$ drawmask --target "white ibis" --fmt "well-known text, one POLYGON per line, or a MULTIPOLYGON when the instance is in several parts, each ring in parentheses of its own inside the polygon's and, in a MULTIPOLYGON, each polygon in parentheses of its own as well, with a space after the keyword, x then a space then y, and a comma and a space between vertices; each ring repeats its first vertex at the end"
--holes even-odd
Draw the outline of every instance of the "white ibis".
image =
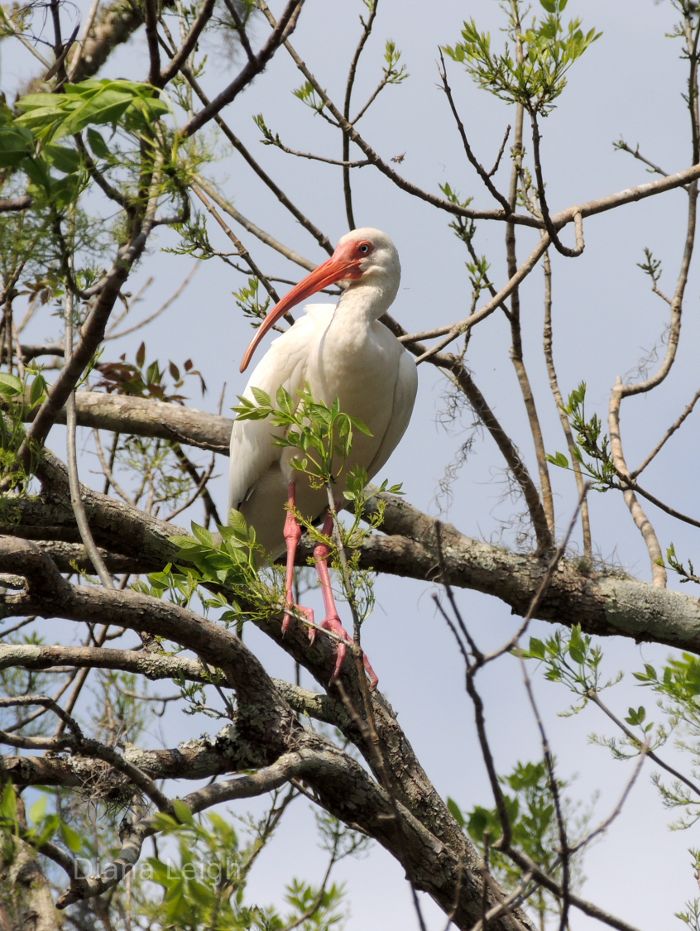
MULTIPOLYGON (((395 246, 386 234, 373 228, 360 228, 342 236, 332 256, 296 285, 267 315, 245 353, 240 369, 243 373, 263 336, 287 310, 334 282, 345 288, 337 305, 307 305, 305 315, 273 342, 251 376, 243 395, 252 399, 253 386, 274 398, 281 385, 294 399, 307 384, 314 399, 331 405, 337 398, 342 411, 366 423, 372 436, 356 433, 344 474, 355 464, 363 467, 371 479, 386 462, 408 425, 418 387, 415 360, 379 320, 397 295, 400 279, 400 262, 395 246)), ((231 438, 230 507, 240 511, 256 531, 258 541, 273 558, 282 554, 286 543, 286 608, 281 629, 287 631, 294 608, 313 621, 311 610, 293 604, 293 578, 296 548, 302 532, 295 512, 315 520, 325 513, 323 533, 330 536, 332 525, 324 489, 313 489, 290 463, 296 451, 276 445, 273 438, 278 430, 267 420, 235 420, 231 438)), ((333 680, 338 676, 346 654, 345 642, 350 639, 339 619, 330 584, 327 562, 328 546, 319 543, 313 551, 324 599, 325 617, 320 626, 339 636, 333 680)), ((373 688, 378 680, 366 657, 362 657, 373 688)))

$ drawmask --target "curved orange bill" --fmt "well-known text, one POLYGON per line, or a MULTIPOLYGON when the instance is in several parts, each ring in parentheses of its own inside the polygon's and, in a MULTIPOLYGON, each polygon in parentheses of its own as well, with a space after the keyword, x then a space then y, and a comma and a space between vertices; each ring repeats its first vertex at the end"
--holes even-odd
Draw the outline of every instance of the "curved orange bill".
POLYGON ((326 261, 320 265, 298 284, 271 309, 258 329, 244 354, 240 367, 240 373, 245 371, 258 345, 268 331, 286 311, 327 286, 345 278, 353 278, 357 276, 357 269, 354 262, 345 257, 338 257, 334 254, 326 261))

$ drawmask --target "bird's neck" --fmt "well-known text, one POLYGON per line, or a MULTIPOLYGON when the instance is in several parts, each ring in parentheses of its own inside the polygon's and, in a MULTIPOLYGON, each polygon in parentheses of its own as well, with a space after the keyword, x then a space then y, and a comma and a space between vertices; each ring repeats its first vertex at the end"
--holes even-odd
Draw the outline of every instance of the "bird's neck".
POLYGON ((396 296, 398 288, 391 283, 383 284, 366 282, 358 282, 350 285, 343 293, 337 305, 336 312, 339 316, 351 315, 356 319, 362 318, 369 324, 383 315, 389 308, 396 296))

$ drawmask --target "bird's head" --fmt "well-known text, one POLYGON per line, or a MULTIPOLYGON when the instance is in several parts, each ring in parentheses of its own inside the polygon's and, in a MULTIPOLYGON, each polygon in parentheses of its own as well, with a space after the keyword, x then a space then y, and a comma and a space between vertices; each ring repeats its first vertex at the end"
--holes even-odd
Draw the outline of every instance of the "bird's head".
POLYGON ((336 282, 346 289, 368 284, 382 293, 382 307, 387 308, 395 297, 398 290, 400 275, 400 263, 396 248, 388 235, 374 228, 360 228, 347 233, 340 239, 332 256, 296 285, 268 314, 258 329, 241 362, 240 371, 245 371, 256 348, 266 333, 286 311, 300 303, 315 293, 336 282))
POLYGON ((336 263, 339 267, 343 265, 346 270, 337 280, 341 285, 350 286, 355 283, 372 283, 385 288, 394 288, 394 297, 398 286, 400 275, 400 265, 397 251, 390 237, 381 231, 373 228, 360 228, 346 234, 339 240, 332 258, 325 264, 336 263))

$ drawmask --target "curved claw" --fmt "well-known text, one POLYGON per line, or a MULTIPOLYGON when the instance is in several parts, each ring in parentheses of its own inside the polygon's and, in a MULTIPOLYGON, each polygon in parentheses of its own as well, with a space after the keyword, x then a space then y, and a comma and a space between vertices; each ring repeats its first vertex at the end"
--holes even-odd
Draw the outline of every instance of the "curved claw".
POLYGON ((336 652, 336 662, 329 684, 336 681, 340 673, 346 657, 347 649, 344 643, 338 641, 336 652))
MULTIPOLYGON (((337 615, 330 615, 324 619, 320 626, 323 629, 329 630, 343 638, 343 639, 349 643, 353 641, 343 626, 337 615)), ((332 683, 336 681, 342 669, 347 653, 347 648, 342 640, 337 642, 336 663, 330 681, 332 683)), ((364 668, 370 681, 369 686, 370 691, 374 690, 378 683, 378 678, 371 665, 364 650, 362 656, 364 668)))

